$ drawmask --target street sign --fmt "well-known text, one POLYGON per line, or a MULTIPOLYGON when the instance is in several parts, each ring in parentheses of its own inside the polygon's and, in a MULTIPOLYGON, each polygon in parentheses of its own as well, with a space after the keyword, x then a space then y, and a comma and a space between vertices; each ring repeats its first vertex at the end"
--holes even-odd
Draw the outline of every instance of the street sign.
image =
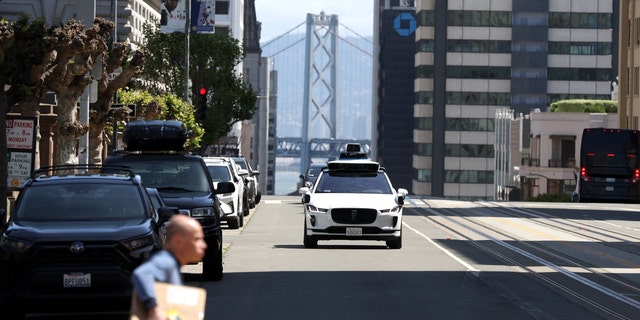
POLYGON ((37 117, 24 117, 7 115, 6 125, 7 153, 8 166, 7 185, 9 189, 15 189, 21 187, 25 181, 31 174, 34 168, 35 146, 35 141, 37 126, 37 117))

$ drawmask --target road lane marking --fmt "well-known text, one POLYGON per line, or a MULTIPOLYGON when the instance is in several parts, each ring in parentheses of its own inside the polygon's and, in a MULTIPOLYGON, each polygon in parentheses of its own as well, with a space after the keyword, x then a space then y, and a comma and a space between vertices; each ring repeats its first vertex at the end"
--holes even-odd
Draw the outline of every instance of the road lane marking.
POLYGON ((459 263, 475 276, 478 278, 480 271, 472 266, 461 258, 454 254, 450 251, 437 243, 418 230, 410 226, 410 225, 403 221, 403 225, 432 244, 435 247, 459 263))

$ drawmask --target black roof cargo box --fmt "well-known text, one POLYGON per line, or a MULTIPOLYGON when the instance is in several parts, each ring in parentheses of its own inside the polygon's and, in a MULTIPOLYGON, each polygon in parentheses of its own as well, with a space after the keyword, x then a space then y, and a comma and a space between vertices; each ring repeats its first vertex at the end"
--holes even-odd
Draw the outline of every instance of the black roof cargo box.
POLYGON ((136 120, 128 123, 123 132, 123 141, 126 145, 125 149, 128 151, 181 151, 185 149, 185 145, 187 138, 187 131, 186 127, 182 122, 175 120, 152 120, 148 121, 142 120, 136 120))

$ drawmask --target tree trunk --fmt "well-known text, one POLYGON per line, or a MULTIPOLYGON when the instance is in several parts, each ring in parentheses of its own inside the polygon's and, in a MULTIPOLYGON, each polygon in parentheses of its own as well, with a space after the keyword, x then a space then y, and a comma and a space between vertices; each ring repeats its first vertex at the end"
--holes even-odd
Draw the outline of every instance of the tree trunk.
POLYGON ((91 164, 102 164, 102 156, 104 149, 104 126, 98 126, 93 122, 89 129, 89 155, 88 162, 91 164))
POLYGON ((71 164, 78 164, 78 152, 77 148, 78 142, 78 137, 87 132, 88 126, 78 121, 78 110, 77 106, 78 98, 71 93, 68 94, 58 93, 58 103, 57 132, 55 143, 54 165, 71 164))

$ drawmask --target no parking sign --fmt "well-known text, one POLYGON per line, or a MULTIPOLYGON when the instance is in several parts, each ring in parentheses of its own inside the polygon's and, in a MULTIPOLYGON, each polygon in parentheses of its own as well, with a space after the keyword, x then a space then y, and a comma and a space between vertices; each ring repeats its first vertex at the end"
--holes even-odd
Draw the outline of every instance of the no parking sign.
POLYGON ((7 115, 6 126, 7 152, 8 168, 7 185, 9 189, 15 189, 21 187, 26 179, 30 176, 34 168, 34 163, 37 122, 37 117, 24 117, 7 115))

